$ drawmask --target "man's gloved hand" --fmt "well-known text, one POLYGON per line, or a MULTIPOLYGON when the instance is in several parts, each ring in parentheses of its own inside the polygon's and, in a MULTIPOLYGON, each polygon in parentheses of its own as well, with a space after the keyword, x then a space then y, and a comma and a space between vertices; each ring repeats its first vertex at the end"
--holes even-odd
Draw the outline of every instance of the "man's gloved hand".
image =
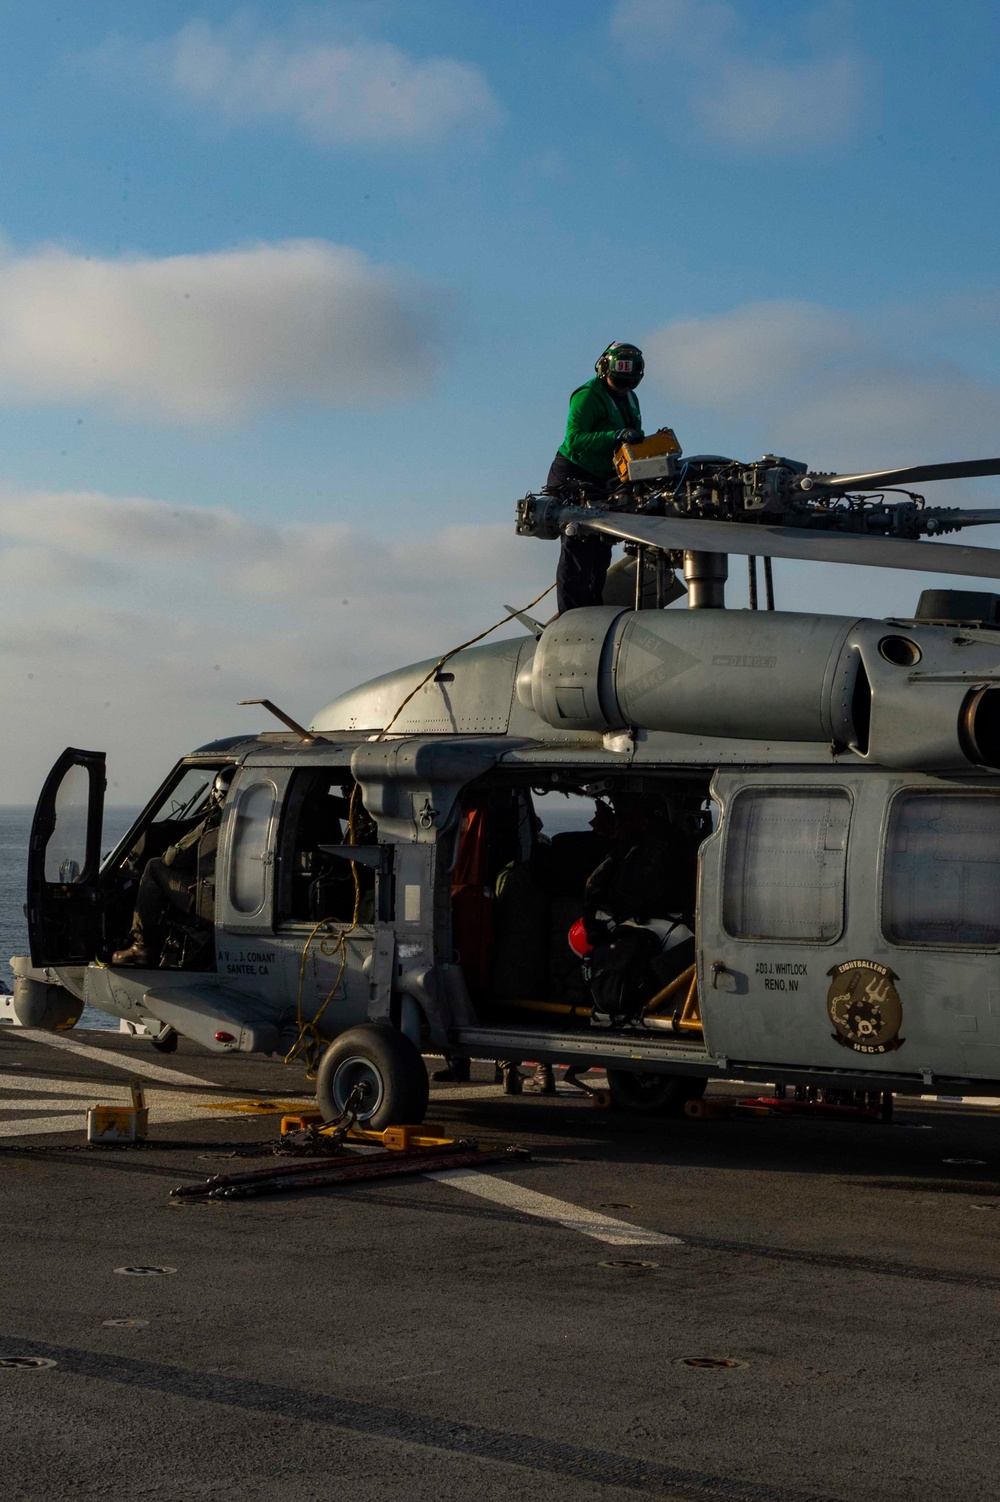
POLYGON ((615 439, 616 444, 635 444, 643 441, 644 435, 642 431, 634 428, 626 428, 621 430, 616 434, 615 439))

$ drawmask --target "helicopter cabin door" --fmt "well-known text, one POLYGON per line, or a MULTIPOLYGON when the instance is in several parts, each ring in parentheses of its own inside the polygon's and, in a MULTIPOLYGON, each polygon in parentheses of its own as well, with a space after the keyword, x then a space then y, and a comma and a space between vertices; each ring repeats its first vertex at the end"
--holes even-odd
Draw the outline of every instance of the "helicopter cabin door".
POLYGON ((28 845, 27 914, 32 965, 86 964, 97 954, 101 941, 101 911, 97 900, 105 783, 105 753, 68 749, 62 753, 46 779, 35 812, 28 845))
MULTIPOLYGON (((862 1047, 850 1053, 839 1043, 829 1008, 838 972, 846 975, 862 936, 864 908, 873 902, 874 860, 856 859, 853 889, 850 863, 866 828, 880 829, 881 805, 868 807, 870 792, 862 775, 822 769, 717 774, 711 790, 721 809, 717 831, 702 845, 699 885, 699 988, 706 1043, 713 1055, 735 1062, 790 1064, 852 1070, 886 1063, 862 1047)), ((873 963, 862 979, 878 990, 881 976, 873 963)))
POLYGON ((348 762, 323 764, 313 759, 293 770, 282 817, 276 887, 276 941, 289 958, 289 1000, 294 1008, 296 1026, 315 1023, 326 1037, 374 1015, 388 1015, 394 950, 392 907, 391 848, 381 843, 377 826, 366 810, 348 762), (372 1012, 374 988, 384 1001, 384 1011, 372 1012))
MULTIPOLYGON (((227 802, 221 835, 216 914, 217 971, 227 984, 263 999, 290 1028, 320 1018, 331 1033, 367 1017, 372 987, 369 977, 380 904, 390 896, 390 884, 381 880, 382 856, 374 826, 354 791, 349 765, 326 766, 313 761, 304 766, 244 764, 227 802)), ((391 923, 381 925, 391 935, 391 923)))

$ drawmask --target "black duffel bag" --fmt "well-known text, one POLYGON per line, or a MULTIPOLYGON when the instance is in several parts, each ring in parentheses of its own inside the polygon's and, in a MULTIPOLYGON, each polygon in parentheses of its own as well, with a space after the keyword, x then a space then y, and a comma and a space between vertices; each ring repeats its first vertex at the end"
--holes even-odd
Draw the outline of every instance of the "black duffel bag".
POLYGON ((652 962, 662 951, 662 940, 654 933, 642 927, 622 926, 616 929, 609 942, 594 948, 584 961, 584 974, 589 986, 594 1005, 594 1022, 608 1026, 619 1026, 636 1018, 657 987, 655 975, 651 969, 652 962))

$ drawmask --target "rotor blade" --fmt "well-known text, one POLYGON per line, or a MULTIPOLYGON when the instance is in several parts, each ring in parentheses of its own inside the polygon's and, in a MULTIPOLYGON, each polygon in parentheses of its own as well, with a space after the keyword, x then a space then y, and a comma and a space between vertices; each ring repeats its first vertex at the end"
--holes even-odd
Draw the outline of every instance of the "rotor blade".
POLYGON ((933 508, 923 515, 940 516, 946 527, 958 526, 962 527, 1000 523, 1000 506, 985 508, 950 508, 943 514, 933 508))
POLYGON ((802 477, 813 481, 814 488, 838 491, 862 489, 876 489, 889 486, 952 479, 958 479, 1000 475, 1000 457, 983 460, 921 465, 850 475, 810 476, 802 477))
POLYGON ((574 513, 582 524, 605 535, 670 550, 684 550, 764 556, 925 571, 932 573, 956 574, 1000 579, 1000 550, 953 544, 793 528, 682 518, 640 516, 623 513, 606 514, 596 510, 574 513))
POLYGON ((544 629, 544 623, 540 622, 525 612, 512 607, 508 604, 504 604, 504 608, 512 619, 516 619, 529 633, 539 637, 544 629))

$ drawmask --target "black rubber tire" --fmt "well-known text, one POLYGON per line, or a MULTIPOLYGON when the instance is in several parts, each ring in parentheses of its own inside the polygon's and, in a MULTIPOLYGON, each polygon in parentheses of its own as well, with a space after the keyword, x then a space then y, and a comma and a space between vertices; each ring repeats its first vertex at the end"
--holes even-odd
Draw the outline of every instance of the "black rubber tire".
POLYGON ((646 1074, 608 1068, 607 1079, 614 1106, 621 1110, 641 1114, 665 1116, 679 1116, 683 1114, 685 1103, 703 1096, 707 1087, 707 1079, 703 1077, 659 1074, 646 1074))
POLYGON ((372 1086, 358 1113, 358 1124, 376 1131, 392 1126, 422 1123, 426 1113, 429 1095, 429 1080, 424 1062, 417 1048, 403 1033, 386 1023, 367 1023, 350 1028, 333 1040, 322 1056, 317 1073, 316 1088, 317 1105, 328 1122, 341 1114, 353 1084, 364 1078, 372 1086))

